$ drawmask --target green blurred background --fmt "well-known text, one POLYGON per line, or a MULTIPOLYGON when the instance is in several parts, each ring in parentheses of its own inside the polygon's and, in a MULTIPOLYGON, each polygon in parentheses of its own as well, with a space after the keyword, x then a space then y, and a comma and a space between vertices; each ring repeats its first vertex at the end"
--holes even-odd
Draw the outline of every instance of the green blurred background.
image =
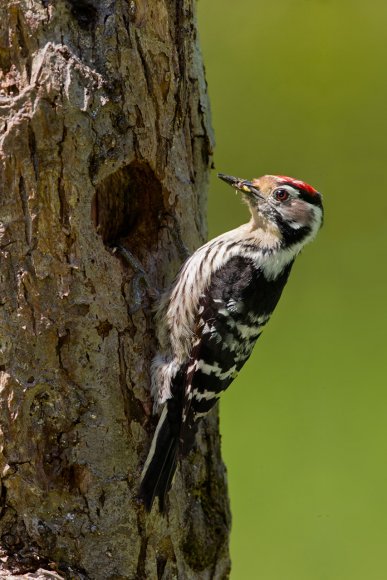
MULTIPOLYGON (((201 42, 205 60, 217 145, 215 155, 216 170, 248 179, 267 173, 287 174, 307 181, 324 193, 325 225, 315 242, 299 257, 279 306, 248 363, 221 402, 222 452, 228 469, 233 521, 231 544, 233 580, 387 580, 387 408, 386 379, 387 276, 386 266, 387 234, 387 2, 380 0, 366 3, 358 0, 238 0, 200 0, 198 5, 201 42)), ((209 230, 210 238, 247 220, 247 211, 230 189, 213 174, 209 200, 209 230)))

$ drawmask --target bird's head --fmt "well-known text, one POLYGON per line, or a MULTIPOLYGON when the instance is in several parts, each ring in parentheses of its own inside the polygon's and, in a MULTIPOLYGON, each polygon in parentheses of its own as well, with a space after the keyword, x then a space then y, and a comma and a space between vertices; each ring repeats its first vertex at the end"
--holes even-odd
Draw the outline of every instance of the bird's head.
POLYGON ((304 182, 290 177, 277 175, 267 175, 250 181, 218 173, 219 178, 223 180, 237 190, 241 192, 251 211, 253 223, 257 228, 278 230, 278 234, 285 245, 309 241, 314 238, 321 226, 323 221, 322 195, 311 186, 304 182))

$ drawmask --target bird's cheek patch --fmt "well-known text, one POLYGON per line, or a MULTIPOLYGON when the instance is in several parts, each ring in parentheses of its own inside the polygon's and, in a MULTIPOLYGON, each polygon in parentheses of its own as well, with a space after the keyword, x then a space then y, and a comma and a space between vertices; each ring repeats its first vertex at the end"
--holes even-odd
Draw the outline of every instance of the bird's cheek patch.
POLYGON ((310 226, 313 219, 313 215, 312 209, 306 206, 302 201, 297 199, 293 199, 290 205, 286 205, 284 204, 281 208, 281 212, 284 218, 290 223, 295 225, 300 228, 306 226, 310 226))

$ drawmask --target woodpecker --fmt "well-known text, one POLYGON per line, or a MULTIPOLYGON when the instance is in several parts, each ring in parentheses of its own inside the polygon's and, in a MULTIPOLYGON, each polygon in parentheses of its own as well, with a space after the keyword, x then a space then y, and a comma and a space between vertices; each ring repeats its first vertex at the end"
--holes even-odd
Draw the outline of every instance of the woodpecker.
POLYGON ((220 395, 232 382, 250 355, 256 342, 279 300, 295 260, 303 247, 315 237, 323 222, 323 210, 321 194, 305 182, 286 176, 267 175, 250 181, 218 173, 220 178, 241 193, 250 210, 251 218, 249 222, 210 241, 198 249, 183 265, 172 286, 161 299, 156 314, 157 329, 160 349, 152 364, 152 393, 155 403, 155 410, 162 409, 160 417, 142 473, 139 494, 149 512, 155 499, 159 497, 159 508, 163 512, 178 460, 189 452, 193 445, 198 423, 216 404, 220 395))

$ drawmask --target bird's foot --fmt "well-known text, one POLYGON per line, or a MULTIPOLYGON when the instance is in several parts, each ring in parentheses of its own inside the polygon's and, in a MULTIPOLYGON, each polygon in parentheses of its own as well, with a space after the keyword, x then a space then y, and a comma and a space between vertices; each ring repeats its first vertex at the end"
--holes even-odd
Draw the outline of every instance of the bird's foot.
POLYGON ((134 276, 132 280, 132 296, 131 305, 129 309, 130 314, 134 314, 143 307, 144 291, 144 286, 150 299, 154 301, 158 299, 160 294, 157 289, 153 287, 143 266, 139 260, 128 249, 119 244, 112 247, 112 253, 118 255, 134 270, 134 276))

